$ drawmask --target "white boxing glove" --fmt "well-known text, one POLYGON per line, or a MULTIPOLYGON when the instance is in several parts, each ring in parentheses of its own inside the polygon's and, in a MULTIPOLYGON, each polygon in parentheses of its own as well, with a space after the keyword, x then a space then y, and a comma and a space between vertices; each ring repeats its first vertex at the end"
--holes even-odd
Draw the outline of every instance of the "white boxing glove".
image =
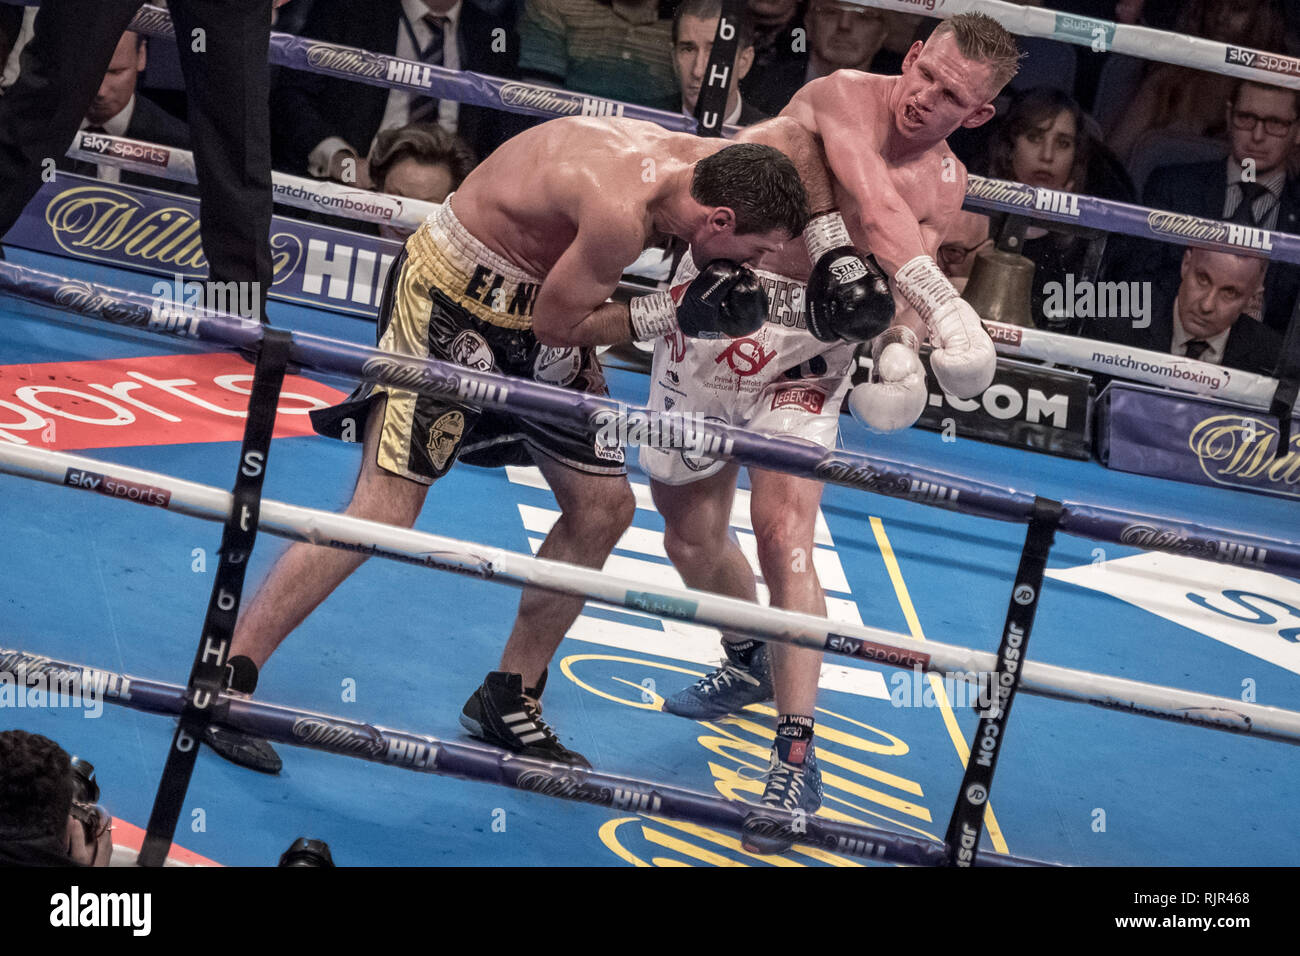
POLYGON ((856 419, 874 431, 891 432, 907 428, 914 424, 925 409, 928 399, 925 371, 919 357, 919 340, 907 326, 892 326, 873 341, 873 371, 871 381, 856 386, 850 394, 849 403, 850 411, 856 419))
POLYGON ((896 287, 907 302, 916 309, 928 326, 932 347, 931 366, 943 391, 961 399, 975 398, 991 385, 994 377, 997 357, 992 341, 971 305, 962 299, 931 257, 924 255, 913 258, 901 267, 895 277, 896 287))

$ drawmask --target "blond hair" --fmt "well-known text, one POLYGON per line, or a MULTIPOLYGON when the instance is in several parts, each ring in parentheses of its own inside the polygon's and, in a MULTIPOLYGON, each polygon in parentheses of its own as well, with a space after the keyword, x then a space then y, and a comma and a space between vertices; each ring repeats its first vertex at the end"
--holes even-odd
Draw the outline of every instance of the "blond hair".
POLYGON ((992 67, 996 90, 1001 90, 1017 73, 1022 55, 1012 34, 993 18, 981 13, 962 13, 942 21, 932 32, 930 40, 952 33, 960 53, 968 59, 987 64, 992 67))

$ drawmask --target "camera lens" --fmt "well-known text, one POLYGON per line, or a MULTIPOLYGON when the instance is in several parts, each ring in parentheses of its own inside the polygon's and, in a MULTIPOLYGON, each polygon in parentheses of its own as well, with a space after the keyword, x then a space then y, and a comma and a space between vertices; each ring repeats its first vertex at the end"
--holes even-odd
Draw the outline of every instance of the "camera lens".
POLYGON ((279 867, 335 867, 328 845, 323 841, 306 838, 298 838, 282 856, 278 864, 279 867))

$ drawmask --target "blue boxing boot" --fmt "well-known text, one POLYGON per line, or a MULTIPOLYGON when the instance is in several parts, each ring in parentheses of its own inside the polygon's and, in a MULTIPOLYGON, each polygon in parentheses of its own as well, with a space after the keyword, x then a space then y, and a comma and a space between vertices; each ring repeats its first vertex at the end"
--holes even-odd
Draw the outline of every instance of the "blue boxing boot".
POLYGON ((769 650, 766 643, 750 640, 738 643, 724 642, 724 648, 727 658, 718 669, 663 702, 663 710, 676 715, 698 720, 712 719, 742 710, 746 705, 771 700, 774 694, 771 676, 769 650))

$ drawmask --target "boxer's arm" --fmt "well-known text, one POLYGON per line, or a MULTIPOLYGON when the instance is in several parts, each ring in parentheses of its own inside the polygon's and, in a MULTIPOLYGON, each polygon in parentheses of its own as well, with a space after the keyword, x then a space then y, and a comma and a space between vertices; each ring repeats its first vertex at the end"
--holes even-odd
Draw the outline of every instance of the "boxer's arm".
POLYGON ((781 115, 795 119, 814 136, 820 137, 830 173, 855 201, 871 252, 890 275, 916 256, 926 254, 925 242, 916 214, 891 183, 889 167, 863 131, 863 103, 861 97, 854 97, 850 88, 832 75, 807 84, 796 93, 781 115))
POLYGON ((741 130, 735 138, 735 142, 750 142, 775 148, 788 157, 798 173, 808 199, 810 212, 816 215, 834 207, 833 187, 824 153, 814 134, 792 117, 779 116, 741 130))
POLYGON ((585 217, 575 239, 549 272, 539 291, 533 315, 533 331, 542 344, 560 347, 606 345, 629 341, 631 337, 630 311, 627 304, 607 301, 616 289, 625 268, 637 258, 641 251, 640 237, 624 228, 610 228, 620 219, 607 215, 585 217))

